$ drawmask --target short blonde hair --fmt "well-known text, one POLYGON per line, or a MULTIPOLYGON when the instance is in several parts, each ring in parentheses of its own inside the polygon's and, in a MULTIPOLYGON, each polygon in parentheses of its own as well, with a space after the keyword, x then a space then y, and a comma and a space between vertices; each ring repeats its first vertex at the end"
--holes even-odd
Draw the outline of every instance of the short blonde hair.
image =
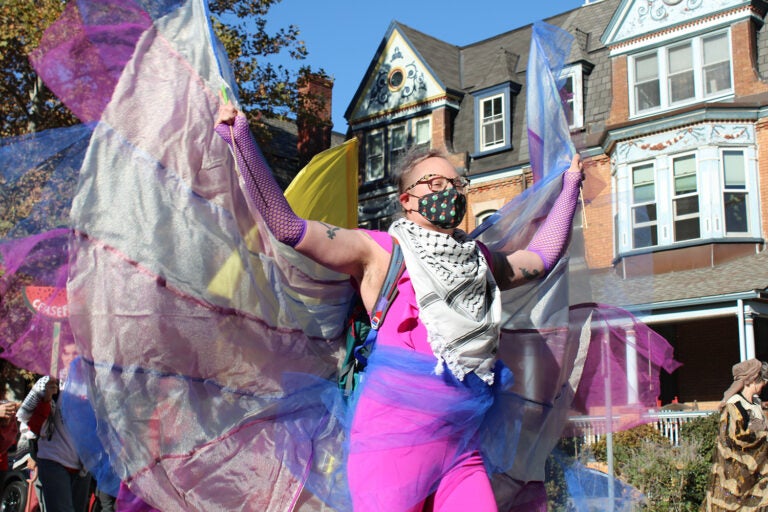
POLYGON ((392 174, 392 180, 398 189, 398 195, 404 192, 404 179, 418 164, 427 159, 436 157, 448 160, 448 153, 441 149, 426 149, 422 147, 412 146, 405 154, 397 167, 392 174))

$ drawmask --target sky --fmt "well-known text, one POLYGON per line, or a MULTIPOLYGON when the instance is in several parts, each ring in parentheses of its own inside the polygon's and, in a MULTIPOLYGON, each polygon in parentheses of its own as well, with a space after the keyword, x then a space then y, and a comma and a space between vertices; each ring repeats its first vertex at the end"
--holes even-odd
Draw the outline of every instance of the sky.
POLYGON ((269 33, 292 24, 298 26, 309 53, 307 59, 298 61, 285 57, 270 60, 294 70, 305 64, 316 70, 321 68, 334 79, 332 104, 333 130, 345 134, 347 125, 344 115, 392 21, 396 21, 451 44, 461 46, 481 41, 526 25, 582 6, 586 0, 470 0, 466 1, 446 0, 387 0, 381 1, 359 0, 283 0, 271 7, 266 17, 269 33))

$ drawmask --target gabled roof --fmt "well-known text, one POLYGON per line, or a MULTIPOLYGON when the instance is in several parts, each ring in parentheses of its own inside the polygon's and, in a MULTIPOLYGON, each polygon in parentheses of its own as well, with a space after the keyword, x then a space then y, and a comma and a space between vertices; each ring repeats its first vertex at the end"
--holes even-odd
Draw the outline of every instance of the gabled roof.
POLYGON ((448 90, 462 90, 461 83, 460 56, 458 47, 438 39, 398 22, 393 22, 394 26, 400 29, 406 40, 410 42, 414 49, 423 59, 437 80, 448 90))
POLYGON ((351 122, 368 117, 370 113, 386 112, 400 110, 444 96, 459 89, 460 82, 458 49, 454 46, 427 35, 397 22, 392 22, 377 51, 362 81, 345 113, 345 118, 351 122), (403 71, 405 83, 397 90, 389 88, 389 76, 397 67, 403 71))

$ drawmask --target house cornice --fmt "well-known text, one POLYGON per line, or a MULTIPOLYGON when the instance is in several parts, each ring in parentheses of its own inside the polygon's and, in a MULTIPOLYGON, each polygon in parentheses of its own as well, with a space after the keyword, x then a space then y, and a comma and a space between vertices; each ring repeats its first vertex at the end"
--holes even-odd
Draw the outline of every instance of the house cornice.
POLYGON ((766 104, 758 104, 742 102, 712 104, 692 106, 672 114, 668 113, 662 113, 648 118, 635 120, 607 127, 603 139, 599 144, 605 154, 610 154, 618 142, 647 136, 686 126, 709 122, 754 122, 768 116, 768 95, 763 100, 766 104))

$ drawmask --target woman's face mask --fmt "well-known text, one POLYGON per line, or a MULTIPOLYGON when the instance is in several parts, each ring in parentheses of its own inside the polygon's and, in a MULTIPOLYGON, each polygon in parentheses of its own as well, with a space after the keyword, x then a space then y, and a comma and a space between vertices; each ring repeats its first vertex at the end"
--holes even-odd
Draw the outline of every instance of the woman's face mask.
POLYGON ((459 192, 454 188, 448 188, 438 192, 430 192, 422 196, 418 197, 418 212, 432 224, 444 229, 451 229, 457 227, 461 222, 466 212, 467 199, 465 195, 459 192))

